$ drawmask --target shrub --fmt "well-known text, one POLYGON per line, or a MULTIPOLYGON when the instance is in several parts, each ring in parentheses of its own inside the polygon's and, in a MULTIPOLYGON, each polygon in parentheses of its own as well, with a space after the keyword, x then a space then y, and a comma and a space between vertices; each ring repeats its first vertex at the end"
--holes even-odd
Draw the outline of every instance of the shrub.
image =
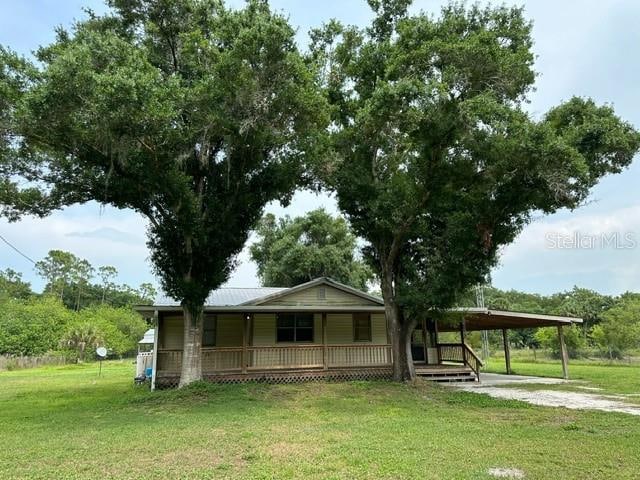
MULTIPOLYGON (((577 326, 573 325, 570 327, 564 327, 564 336, 568 354, 570 358, 576 358, 580 356, 586 345, 586 342, 581 328, 577 326)), ((558 336, 557 328, 553 327, 540 328, 535 334, 535 338, 543 348, 549 348, 553 357, 560 358, 560 346, 558 336)))
POLYGON ((0 354, 11 355, 24 355, 28 356, 41 355, 51 350, 58 348, 59 340, 67 325, 73 321, 75 314, 64 307, 60 301, 51 297, 25 299, 23 300, 10 300, 3 303, 0 309, 0 354))

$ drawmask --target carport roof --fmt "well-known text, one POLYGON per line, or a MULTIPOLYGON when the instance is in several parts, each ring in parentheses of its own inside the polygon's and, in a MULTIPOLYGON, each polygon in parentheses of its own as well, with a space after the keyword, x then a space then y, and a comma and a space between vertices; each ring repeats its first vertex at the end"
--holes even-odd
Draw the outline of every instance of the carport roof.
MULTIPOLYGON (((574 323, 582 323, 582 319, 570 317, 550 315, 506 311, 481 308, 459 308, 450 310, 453 318, 457 314, 461 315, 465 321, 466 331, 509 329, 532 328, 551 326, 569 326, 574 323)), ((457 331, 459 328, 459 322, 439 322, 438 327, 439 331, 457 331)))

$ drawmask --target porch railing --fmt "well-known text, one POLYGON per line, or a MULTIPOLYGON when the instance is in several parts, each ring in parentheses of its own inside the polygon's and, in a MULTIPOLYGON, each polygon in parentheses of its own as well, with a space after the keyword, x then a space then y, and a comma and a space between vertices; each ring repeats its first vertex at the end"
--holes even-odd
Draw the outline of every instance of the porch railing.
MULTIPOLYGON (((392 361, 391 346, 387 344, 374 345, 370 344, 325 345, 321 344, 308 344, 306 345, 269 346, 247 346, 246 351, 246 371, 294 369, 341 368, 389 366, 392 361)), ((214 347, 202 349, 202 370, 205 374, 243 371, 243 347, 214 347)), ((182 360, 182 350, 158 350, 157 368, 159 373, 172 375, 180 372, 182 360)))
POLYGON ((441 343, 437 345, 440 362, 441 361, 461 363, 471 368, 479 380, 480 374, 480 370, 483 365, 482 361, 469 345, 465 344, 447 343, 441 343))
POLYGON ((248 347, 249 357, 248 369, 254 370, 269 369, 311 368, 318 368, 323 366, 323 345, 312 345, 288 346, 276 346, 248 347))
POLYGON ((375 366, 383 366, 391 364, 391 345, 383 345, 358 344, 354 345, 327 345, 327 361, 328 367, 375 366))

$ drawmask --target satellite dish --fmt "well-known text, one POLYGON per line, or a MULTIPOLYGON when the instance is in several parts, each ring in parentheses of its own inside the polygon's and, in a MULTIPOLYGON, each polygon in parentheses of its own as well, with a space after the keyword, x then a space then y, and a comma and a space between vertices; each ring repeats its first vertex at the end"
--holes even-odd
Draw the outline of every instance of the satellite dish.
POLYGON ((104 347, 99 347, 96 349, 96 353, 99 357, 104 358, 107 356, 107 349, 104 347))

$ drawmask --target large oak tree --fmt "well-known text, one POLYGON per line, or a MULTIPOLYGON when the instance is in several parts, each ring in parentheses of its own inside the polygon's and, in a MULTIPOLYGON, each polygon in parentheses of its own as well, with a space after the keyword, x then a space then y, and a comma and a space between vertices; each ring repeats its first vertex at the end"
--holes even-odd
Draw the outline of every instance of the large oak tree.
POLYGON ((334 217, 321 208, 310 212, 301 217, 291 218, 287 216, 278 220, 271 214, 265 215, 256 228, 257 240, 250 247, 251 259, 256 262, 261 283, 265 286, 278 287, 292 287, 319 277, 330 277, 335 280, 366 291, 368 282, 372 280, 373 275, 370 268, 360 256, 356 238, 347 222, 341 217, 334 217))
POLYGON ((370 242, 368 252, 379 275, 393 347, 395 380, 405 380, 414 377, 409 339, 418 317, 451 306, 457 293, 482 280, 496 261, 500 247, 513 241, 535 212, 551 213, 563 208, 576 209, 586 198, 590 189, 606 174, 619 172, 630 163, 640 144, 638 132, 616 116, 610 106, 598 106, 589 99, 573 98, 535 119, 523 108, 534 82, 531 26, 520 8, 446 5, 438 18, 425 14, 408 15, 409 0, 368 0, 375 13, 371 26, 364 29, 333 22, 312 33, 312 50, 332 111, 333 161, 323 164, 319 171, 325 182, 337 194, 338 204, 358 235, 370 242))
POLYGON ((94 201, 136 211, 148 219, 148 242, 152 262, 166 292, 182 302, 185 320, 181 386, 201 378, 202 306, 209 292, 227 279, 236 257, 269 200, 287 201, 302 176, 304 159, 313 156, 316 133, 324 129, 325 103, 294 41, 294 31, 283 16, 271 12, 266 1, 250 0, 242 9, 227 9, 221 0, 109 0, 110 13, 78 22, 71 31, 58 30, 56 41, 36 51, 36 64, 20 58, 7 49, 0 50, 0 174, 0 202, 3 214, 15 220, 25 213, 43 215, 66 205, 94 201))

